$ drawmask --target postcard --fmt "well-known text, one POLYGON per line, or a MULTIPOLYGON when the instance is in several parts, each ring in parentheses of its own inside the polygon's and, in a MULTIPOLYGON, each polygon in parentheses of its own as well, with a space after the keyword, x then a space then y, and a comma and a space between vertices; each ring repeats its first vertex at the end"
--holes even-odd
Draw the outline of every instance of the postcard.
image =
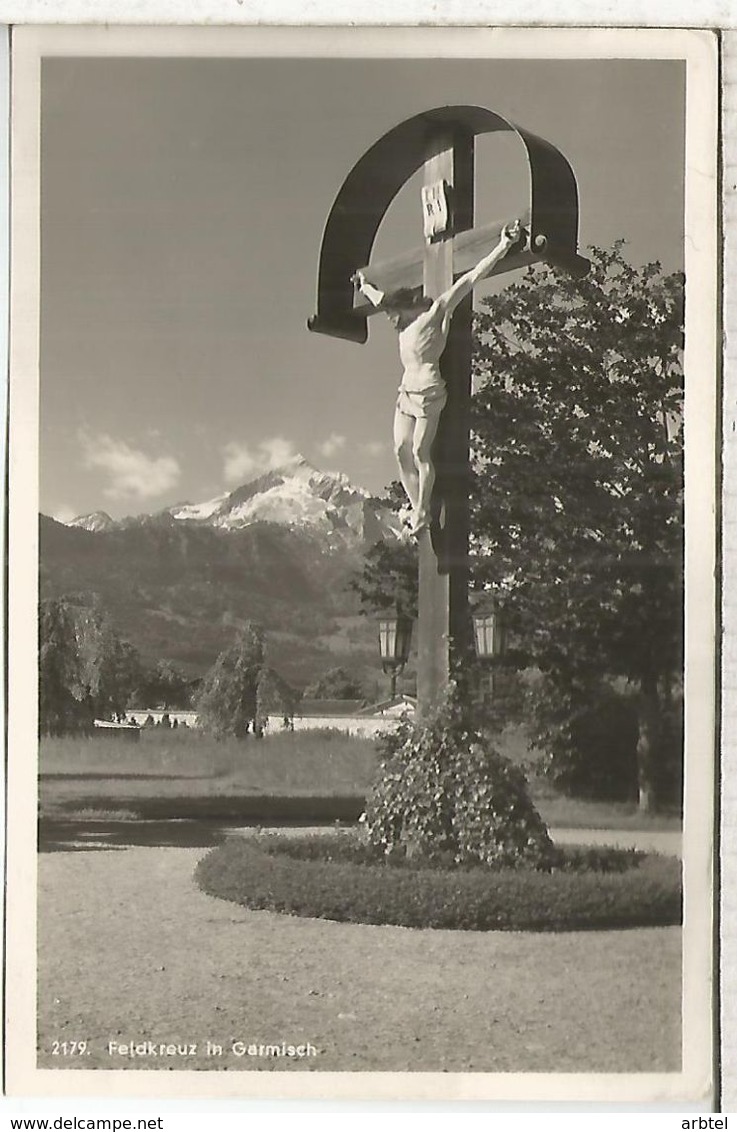
POLYGON ((713 1091, 717 424, 719 382, 718 37, 687 30, 21 26, 12 36, 7 969, 6 1084, 11 1095, 703 1103, 713 1091))

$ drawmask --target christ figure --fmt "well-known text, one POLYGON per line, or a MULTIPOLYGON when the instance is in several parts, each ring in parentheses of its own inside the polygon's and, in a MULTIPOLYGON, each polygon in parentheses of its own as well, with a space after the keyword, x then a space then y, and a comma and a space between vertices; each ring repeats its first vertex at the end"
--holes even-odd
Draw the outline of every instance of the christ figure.
POLYGON ((385 294, 366 280, 362 271, 352 277, 359 289, 374 306, 386 313, 398 333, 399 351, 403 372, 394 414, 394 447, 401 480, 412 508, 411 533, 417 535, 430 524, 430 505, 435 477, 431 451, 447 396, 446 384, 440 372, 440 359, 447 342, 453 312, 478 281, 487 276, 513 245, 518 244, 521 236, 520 221, 515 221, 503 228, 497 245, 469 271, 461 276, 443 293, 435 299, 417 295, 410 289, 404 288, 385 294))

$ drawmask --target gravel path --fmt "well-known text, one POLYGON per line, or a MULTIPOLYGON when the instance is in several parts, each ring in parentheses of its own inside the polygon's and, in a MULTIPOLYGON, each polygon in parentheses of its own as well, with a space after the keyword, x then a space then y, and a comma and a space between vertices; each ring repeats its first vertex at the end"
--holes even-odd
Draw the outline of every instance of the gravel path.
POLYGON ((192 880, 195 863, 206 850, 204 837, 186 847, 120 847, 43 853, 39 859, 39 1066, 47 1068, 450 1071, 677 1071, 680 1067, 680 931, 676 928, 565 934, 469 933, 341 924, 249 911, 202 894, 192 880), (255 1046, 311 1044, 304 1057, 259 1053, 255 1046), (81 1058, 54 1055, 54 1042, 88 1041, 88 1052, 81 1058), (141 1045, 134 1057, 125 1047, 153 1041, 156 1053, 141 1045), (208 1055, 207 1041, 223 1049, 208 1055))
POLYGON ((661 830, 641 831, 636 830, 622 831, 595 829, 579 829, 550 829, 551 836, 557 844, 607 845, 627 849, 633 848, 673 856, 682 856, 682 832, 661 830))

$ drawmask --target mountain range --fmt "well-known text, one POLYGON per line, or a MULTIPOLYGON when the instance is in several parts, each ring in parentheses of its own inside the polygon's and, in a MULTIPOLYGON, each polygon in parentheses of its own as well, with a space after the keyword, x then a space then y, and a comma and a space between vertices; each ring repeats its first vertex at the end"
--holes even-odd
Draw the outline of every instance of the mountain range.
POLYGON ((41 597, 98 594, 120 635, 134 645, 148 663, 164 658, 179 664, 192 676, 203 674, 246 619, 259 621, 266 631, 270 663, 299 688, 340 664, 358 674, 379 671, 374 627, 369 619, 360 616, 357 597, 349 582, 360 569, 365 549, 381 538, 396 538, 401 523, 397 515, 342 474, 321 472, 300 456, 214 499, 199 503, 181 503, 155 513, 115 520, 101 510, 64 523, 40 516, 40 575, 41 597))
POLYGON ((147 523, 197 525, 228 531, 240 530, 262 521, 317 533, 331 546, 370 544, 382 538, 397 536, 400 526, 397 516, 366 491, 352 484, 344 474, 320 471, 299 454, 285 463, 262 474, 232 491, 200 503, 182 502, 153 514, 114 520, 103 510, 75 518, 66 525, 95 532, 125 529, 147 523))

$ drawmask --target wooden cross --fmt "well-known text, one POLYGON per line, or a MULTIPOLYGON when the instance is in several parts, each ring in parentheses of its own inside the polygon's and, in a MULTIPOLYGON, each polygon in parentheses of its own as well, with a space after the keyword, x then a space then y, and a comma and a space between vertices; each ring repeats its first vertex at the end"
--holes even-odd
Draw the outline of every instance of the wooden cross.
MULTIPOLYGON (((493 222, 458 232, 451 216, 449 223, 452 229, 442 231, 442 237, 450 240, 453 250, 452 261, 453 273, 456 278, 474 267, 498 242, 504 225, 514 219, 520 219, 524 230, 528 230, 529 216, 524 210, 519 217, 511 217, 504 221, 493 222)), ((398 257, 361 267, 365 280, 386 294, 403 287, 419 294, 423 291, 425 257, 423 248, 408 251, 398 257)), ((547 257, 543 254, 532 252, 526 241, 511 249, 489 274, 488 278, 528 266, 547 257)), ((353 310, 358 315, 368 317, 376 313, 375 308, 357 288, 353 302, 353 310)), ((448 186, 446 190, 449 200, 454 197, 452 187, 448 186)), ((441 233, 435 232, 431 238, 433 243, 441 238, 441 233)), ((432 184, 434 200, 440 182, 432 184)))
MULTIPOLYGON (((434 298, 446 290, 457 275, 473 267, 497 242, 502 224, 474 229, 474 164, 475 134, 513 129, 525 146, 530 166, 530 206, 519 211, 523 223, 530 217, 524 245, 507 253, 492 275, 543 260, 583 275, 589 263, 577 254, 578 199, 574 175, 563 155, 548 143, 481 107, 442 107, 401 123, 377 142, 353 168, 334 204, 323 237, 318 285, 318 313, 308 322, 309 329, 358 342, 367 340, 366 318, 375 311, 349 281, 358 269, 366 280, 385 292, 407 286, 434 298), (423 202, 426 246, 385 264, 362 266, 360 255, 369 256, 382 215, 408 175, 424 165, 423 202)), ((460 671, 471 646, 468 588, 472 296, 457 306, 439 369, 449 391, 432 455, 436 473, 430 529, 421 531, 419 543, 418 710, 423 715, 441 700, 452 674, 460 671)))
MULTIPOLYGON (((440 369, 449 393, 432 454, 437 474, 433 492, 431 527, 419 534, 418 671, 418 709, 421 716, 440 701, 452 675, 462 676, 463 662, 472 645, 468 597, 469 579, 469 541, 470 413, 472 341, 472 296, 468 296, 455 310, 440 369)), ((424 168, 422 201, 425 217, 425 247, 384 263, 362 267, 364 278, 385 292, 405 287, 435 298, 450 287, 456 276, 470 269, 497 243, 502 223, 474 229, 474 138, 462 131, 446 131, 434 137, 428 146, 424 168)), ((534 260, 525 248, 499 262, 496 272, 507 271, 534 260)), ((353 306, 361 313, 373 313, 358 289, 353 306)))
MULTIPOLYGON (((469 499, 469 456, 472 326, 472 299, 470 295, 455 309, 448 341, 439 367, 449 393, 432 455, 436 468, 431 527, 419 533, 418 674, 418 708, 421 716, 441 700, 453 670, 460 671, 472 638, 468 605, 469 499)), ((467 135, 447 133, 433 139, 424 166, 426 197, 445 185, 451 205, 448 225, 426 242, 422 257, 423 293, 433 299, 450 287, 455 276, 453 234, 472 229, 474 206, 474 140, 467 135)), ((398 286, 412 286, 411 270, 398 286)))

